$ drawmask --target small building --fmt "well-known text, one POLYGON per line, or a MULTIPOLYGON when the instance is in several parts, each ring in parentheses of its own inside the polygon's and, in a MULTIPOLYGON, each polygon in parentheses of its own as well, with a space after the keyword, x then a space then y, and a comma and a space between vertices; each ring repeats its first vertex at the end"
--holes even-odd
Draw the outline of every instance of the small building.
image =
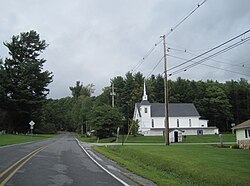
POLYGON ((236 126, 232 128, 236 133, 236 140, 239 145, 240 148, 249 149, 250 149, 250 119, 248 120, 243 122, 236 126))
MULTIPOLYGON (((198 135, 217 134, 219 133, 218 128, 214 126, 208 126, 208 120, 204 120, 199 117, 201 117, 198 112, 194 104, 192 103, 168 103, 169 113, 169 127, 170 131, 169 132, 170 142, 182 142, 182 136, 193 135, 198 135)), ((147 97, 145 83, 144 84, 144 92, 141 103, 135 103, 134 114, 133 119, 138 121, 139 127, 139 133, 148 136, 163 136, 165 131, 165 103, 150 103, 147 97)))

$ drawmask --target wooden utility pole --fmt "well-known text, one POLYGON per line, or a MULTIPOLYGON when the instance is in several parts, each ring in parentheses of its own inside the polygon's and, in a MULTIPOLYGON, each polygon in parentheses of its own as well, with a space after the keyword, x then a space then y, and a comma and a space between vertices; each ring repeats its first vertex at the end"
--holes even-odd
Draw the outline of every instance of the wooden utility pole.
POLYGON ((168 87, 167 70, 167 66, 166 49, 166 36, 164 35, 160 37, 164 38, 163 39, 164 51, 164 85, 165 101, 165 141, 166 145, 169 145, 170 144, 169 139, 169 118, 168 101, 168 87))
POLYGON ((114 83, 112 83, 112 92, 110 94, 112 97, 112 107, 116 106, 115 105, 115 96, 114 87, 114 83))

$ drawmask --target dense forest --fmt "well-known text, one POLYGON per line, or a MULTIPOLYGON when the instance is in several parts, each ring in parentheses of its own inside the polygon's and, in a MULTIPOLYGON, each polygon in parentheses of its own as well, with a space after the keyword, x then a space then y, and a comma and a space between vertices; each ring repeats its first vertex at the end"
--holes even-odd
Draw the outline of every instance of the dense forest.
MULTIPOLYGON (((29 130, 29 121, 33 120, 36 123, 34 132, 39 133, 53 133, 60 130, 75 131, 85 133, 88 131, 95 130, 97 136, 102 137, 111 136, 118 126, 125 132, 132 121, 135 103, 141 101, 143 92, 143 83, 146 82, 148 98, 150 102, 164 103, 164 78, 160 75, 154 75, 146 79, 141 72, 133 73, 129 72, 122 76, 118 76, 111 79, 111 83, 115 85, 115 107, 111 107, 111 86, 103 87, 102 93, 98 96, 93 96, 94 90, 94 84, 83 85, 81 81, 77 81, 75 85, 68 87, 71 91, 71 96, 59 99, 46 99, 49 91, 46 87, 51 82, 53 77, 51 72, 43 71, 43 65, 47 60, 38 57, 48 46, 45 41, 40 39, 39 35, 34 31, 30 31, 17 36, 13 36, 10 42, 3 43, 9 50, 10 57, 5 59, 0 59, 0 131, 4 130, 10 133, 15 132, 27 133, 29 130)), ((168 85, 169 103, 194 103, 198 110, 202 118, 209 120, 209 126, 217 126, 221 132, 231 131, 231 123, 239 124, 241 122, 250 118, 250 85, 246 79, 232 80, 223 83, 211 80, 203 81, 194 81, 183 79, 180 77, 175 80, 169 80, 168 85)))
MULTIPOLYGON (((164 102, 164 80, 162 76, 152 76, 146 80, 141 73, 133 74, 129 72, 123 77, 119 76, 110 80, 115 86, 115 108, 111 108, 111 98, 110 94, 111 90, 110 86, 103 88, 103 93, 96 97, 91 95, 95 87, 91 84, 85 86, 77 81, 75 86, 70 88, 73 96, 55 100, 49 99, 44 106, 43 113, 44 122, 43 131, 47 127, 45 132, 63 130, 76 131, 84 133, 92 129, 101 128, 102 133, 110 134, 110 131, 114 131, 116 127, 121 126, 127 131, 128 126, 132 121, 135 103, 141 101, 142 97, 144 79, 146 82, 148 98, 150 102, 164 102)), ((231 131, 231 123, 239 123, 250 118, 250 85, 244 78, 237 81, 230 81, 223 83, 209 80, 205 82, 201 81, 192 81, 179 78, 176 81, 168 80, 169 90, 169 102, 174 103, 194 103, 202 117, 209 120, 209 126, 217 126, 221 132, 231 131)))

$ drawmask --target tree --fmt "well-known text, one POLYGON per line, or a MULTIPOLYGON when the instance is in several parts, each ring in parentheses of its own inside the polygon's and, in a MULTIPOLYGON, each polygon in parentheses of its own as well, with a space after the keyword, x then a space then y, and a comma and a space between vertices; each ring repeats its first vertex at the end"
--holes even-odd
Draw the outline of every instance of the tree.
POLYGON ((237 124, 238 124, 250 118, 250 84, 245 79, 241 78, 240 81, 230 81, 226 82, 224 88, 230 103, 232 106, 231 111, 233 115, 233 120, 231 121, 237 124))
POLYGON ((108 105, 101 105, 103 106, 98 106, 94 108, 90 116, 90 120, 91 128, 95 130, 96 132, 97 137, 102 138, 109 137, 113 136, 114 132, 116 131, 117 127, 121 126, 122 118, 122 114, 119 112, 117 108, 114 108, 108 105))
POLYGON ((95 98, 94 102, 96 106, 100 106, 105 104, 109 105, 107 104, 111 104, 110 88, 111 87, 105 87, 101 90, 103 91, 102 94, 98 95, 100 96, 95 97, 95 98))
POLYGON ((72 92, 72 96, 75 98, 77 98, 82 95, 85 96, 86 96, 90 97, 93 92, 94 94, 94 86, 93 84, 89 84, 85 86, 83 86, 83 85, 79 80, 78 82, 77 80, 76 85, 75 87, 69 87, 69 88, 72 92))
POLYGON ((139 123, 139 121, 137 120, 131 120, 130 123, 130 132, 134 137, 138 135, 139 123))
POLYGON ((87 122, 87 119, 92 108, 92 99, 90 97, 86 96, 81 96, 76 100, 74 100, 74 106, 73 106, 71 114, 74 126, 74 132, 77 128, 79 131, 81 127, 84 126, 83 128, 85 129, 84 131, 86 131, 86 127, 87 126, 83 124, 87 122))
POLYGON ((227 97, 225 93, 222 88, 219 87, 214 84, 211 84, 206 90, 204 97, 200 100, 196 100, 196 105, 197 105, 201 115, 205 116, 209 121, 209 125, 216 126, 222 131, 226 131, 230 129, 230 127, 228 121, 232 120, 232 115, 230 111, 231 106, 227 97))
MULTIPOLYGON (((118 76, 113 79, 111 79, 111 84, 114 83, 116 96, 115 97, 115 106, 119 108, 121 108, 123 104, 123 91, 125 84, 125 82, 123 78, 124 77, 118 76)), ((110 93, 108 96, 110 97, 110 93)))
POLYGON ((31 30, 31 31, 22 33, 19 35, 12 37, 10 42, 4 42, 4 45, 8 48, 10 57, 5 59, 1 68, 1 76, 4 76, 0 86, 2 90, 1 97, 1 101, 3 100, 5 104, 1 104, 1 109, 7 110, 9 117, 11 120, 8 125, 8 130, 10 131, 14 130, 24 132, 28 130, 28 123, 31 119, 35 120, 39 120, 40 110, 45 99, 50 90, 47 87, 50 82, 52 82, 52 73, 48 71, 43 71, 43 64, 47 61, 44 59, 39 57, 41 53, 45 50, 48 45, 46 44, 45 40, 41 40, 39 34, 35 31, 31 30))

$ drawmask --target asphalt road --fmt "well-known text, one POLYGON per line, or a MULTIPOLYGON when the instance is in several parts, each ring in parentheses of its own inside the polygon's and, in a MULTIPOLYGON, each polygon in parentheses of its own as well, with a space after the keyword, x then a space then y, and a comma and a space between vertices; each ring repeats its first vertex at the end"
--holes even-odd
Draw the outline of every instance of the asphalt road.
POLYGON ((89 186, 104 185, 125 185, 114 178, 98 166, 85 154, 71 134, 67 133, 51 139, 24 144, 0 148, 0 186, 4 185, 27 186, 44 186, 48 185, 52 186, 71 185, 85 185, 89 186))

